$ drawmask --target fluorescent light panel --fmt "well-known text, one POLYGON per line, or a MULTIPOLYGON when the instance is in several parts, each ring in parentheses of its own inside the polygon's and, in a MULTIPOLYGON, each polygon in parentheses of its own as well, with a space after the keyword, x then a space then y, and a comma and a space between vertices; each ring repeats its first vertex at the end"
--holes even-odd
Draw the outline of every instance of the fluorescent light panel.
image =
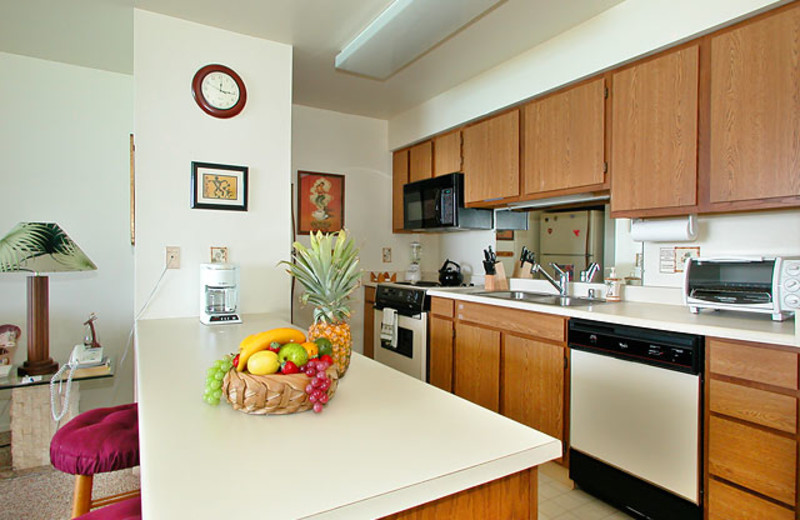
POLYGON ((395 0, 388 8, 338 53, 335 59, 335 68, 379 79, 385 79, 412 61, 503 0, 395 0))

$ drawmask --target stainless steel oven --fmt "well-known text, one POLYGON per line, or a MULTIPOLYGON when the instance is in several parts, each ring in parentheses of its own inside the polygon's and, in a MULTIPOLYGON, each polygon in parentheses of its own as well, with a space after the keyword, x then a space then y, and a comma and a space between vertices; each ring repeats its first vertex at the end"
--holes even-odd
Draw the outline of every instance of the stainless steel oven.
POLYGON ((428 323, 429 301, 425 288, 392 284, 377 284, 374 308, 374 359, 379 362, 423 381, 428 381, 428 323))

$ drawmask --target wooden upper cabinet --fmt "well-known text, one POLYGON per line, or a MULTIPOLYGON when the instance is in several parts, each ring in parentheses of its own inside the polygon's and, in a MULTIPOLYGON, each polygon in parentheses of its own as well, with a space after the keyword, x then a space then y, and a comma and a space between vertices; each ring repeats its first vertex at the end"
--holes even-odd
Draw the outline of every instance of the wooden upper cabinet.
POLYGON ((465 203, 481 203, 519 195, 519 115, 519 110, 514 110, 486 119, 463 129, 463 166, 465 178, 465 203))
MULTIPOLYGON (((737 28, 723 32, 711 38, 710 152, 709 192, 711 204, 783 197, 799 197, 800 191, 800 3, 753 22, 745 22, 737 28)), ((781 204, 761 201, 759 207, 773 207, 781 204)))
POLYGON ((529 103, 523 107, 522 196, 534 194, 601 184, 605 181, 604 171, 605 81, 600 78, 529 103))
POLYGON ((648 216, 691 213, 697 206, 697 162, 699 47, 695 45, 675 50, 624 69, 612 75, 611 110, 612 120, 610 170, 612 216, 648 216))
POLYGON ((404 225, 403 202, 403 186, 408 182, 409 160, 409 149, 394 151, 393 158, 393 173, 392 196, 392 227, 394 232, 403 231, 404 225))
POLYGON ((411 147, 409 153, 409 178, 408 182, 413 182, 433 177, 433 151, 432 141, 428 140, 411 147))
POLYGON ((460 129, 433 138, 433 167, 433 175, 438 176, 462 171, 462 137, 460 129))

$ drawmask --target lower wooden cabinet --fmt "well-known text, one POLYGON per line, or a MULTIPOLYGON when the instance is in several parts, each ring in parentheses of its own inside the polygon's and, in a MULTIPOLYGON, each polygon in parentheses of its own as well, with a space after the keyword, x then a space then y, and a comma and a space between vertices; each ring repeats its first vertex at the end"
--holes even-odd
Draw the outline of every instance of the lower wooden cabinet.
POLYGON ((708 495, 707 506, 709 520, 766 519, 795 519, 797 512, 798 466, 798 400, 800 396, 798 381, 798 356, 794 349, 754 343, 709 338, 706 345, 707 359, 707 450, 706 470, 708 495))
POLYGON ((500 412, 500 339, 502 334, 498 331, 457 322, 456 327, 454 364, 454 393, 457 395, 496 412, 500 412))
POLYGON ((564 378, 565 352, 562 346, 504 333, 502 355, 503 374, 502 381, 502 410, 504 415, 552 436, 564 440, 564 378))
POLYGON ((561 440, 566 451, 566 398, 567 379, 566 318, 562 317, 495 306, 455 301, 439 298, 432 298, 430 328, 430 383, 561 440))

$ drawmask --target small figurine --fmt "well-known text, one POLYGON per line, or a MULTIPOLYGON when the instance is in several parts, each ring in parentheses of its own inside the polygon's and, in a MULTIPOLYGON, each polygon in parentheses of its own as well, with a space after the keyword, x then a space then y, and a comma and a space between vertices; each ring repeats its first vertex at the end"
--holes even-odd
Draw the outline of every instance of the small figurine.
POLYGON ((94 325, 94 321, 96 321, 97 317, 95 313, 91 313, 87 321, 83 323, 87 328, 87 334, 84 340, 84 345, 88 346, 92 348, 100 348, 101 346, 97 340, 96 332, 94 325))

